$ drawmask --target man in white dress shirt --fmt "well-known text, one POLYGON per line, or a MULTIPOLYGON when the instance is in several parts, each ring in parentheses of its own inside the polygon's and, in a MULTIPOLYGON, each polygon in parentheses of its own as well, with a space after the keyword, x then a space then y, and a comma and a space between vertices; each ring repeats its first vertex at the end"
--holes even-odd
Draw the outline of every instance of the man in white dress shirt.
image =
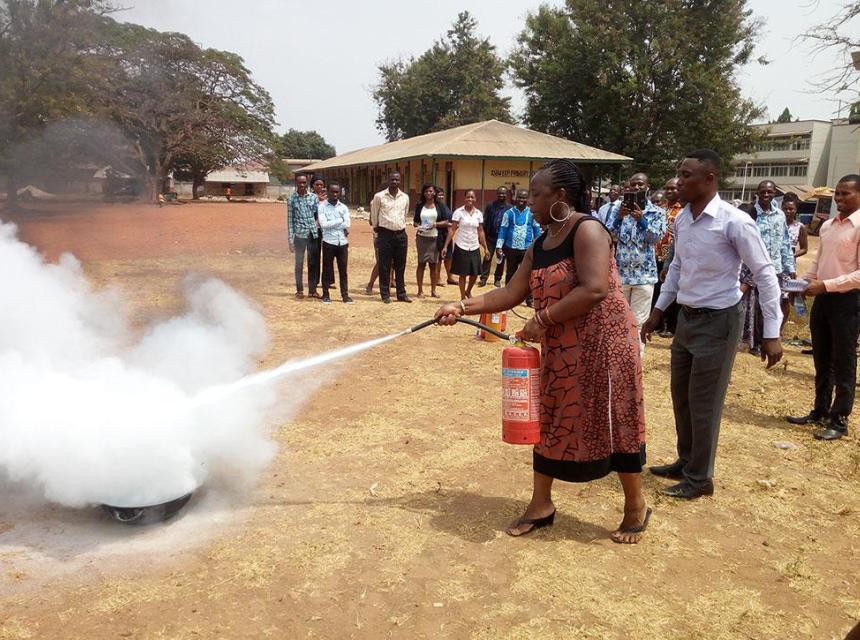
POLYGON ((611 185, 609 188, 608 195, 609 201, 598 208, 597 217, 604 225, 607 225, 610 218, 614 217, 620 207, 621 203, 619 196, 620 190, 618 185, 611 185))
POLYGON ((770 369, 782 358, 780 292, 775 272, 757 227, 752 218, 730 204, 721 200, 717 194, 721 161, 714 151, 703 149, 688 154, 678 170, 678 188, 682 199, 688 203, 675 220, 675 254, 655 307, 642 329, 642 340, 648 339, 660 323, 664 311, 674 300, 682 307, 671 351, 671 390, 676 427, 678 458, 674 463, 650 468, 655 475, 681 480, 678 484, 666 488, 661 492, 672 497, 690 499, 713 494, 713 472, 722 410, 742 327, 743 312, 740 302, 739 273, 742 262, 748 266, 759 290, 764 326, 761 357, 770 369))

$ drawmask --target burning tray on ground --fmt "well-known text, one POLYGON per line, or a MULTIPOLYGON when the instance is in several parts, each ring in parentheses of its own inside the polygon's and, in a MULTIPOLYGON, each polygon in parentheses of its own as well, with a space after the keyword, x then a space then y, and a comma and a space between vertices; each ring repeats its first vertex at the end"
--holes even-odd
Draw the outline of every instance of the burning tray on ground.
POLYGON ((103 504, 102 508, 115 520, 124 524, 137 525, 151 524, 165 521, 173 517, 185 506, 192 496, 193 491, 182 496, 163 503, 145 506, 131 507, 109 505, 103 504))

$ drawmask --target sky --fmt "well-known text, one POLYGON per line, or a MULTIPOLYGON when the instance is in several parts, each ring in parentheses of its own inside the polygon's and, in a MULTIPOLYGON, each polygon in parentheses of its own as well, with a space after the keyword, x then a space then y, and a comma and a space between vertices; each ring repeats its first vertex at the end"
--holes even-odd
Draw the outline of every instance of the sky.
MULTIPOLYGON (((469 10, 477 19, 481 36, 490 38, 503 56, 510 52, 529 12, 537 9, 540 0, 434 0, 430 3, 392 3, 375 0, 330 0, 323 4, 280 0, 116 0, 125 10, 114 15, 117 19, 167 31, 183 31, 202 46, 232 51, 242 56, 257 82, 269 91, 274 101, 279 132, 290 128, 319 131, 340 153, 385 142, 375 127, 376 107, 371 94, 379 63, 403 57, 420 55, 445 33, 460 11, 469 10)), ((808 46, 796 38, 806 28, 834 15, 843 0, 750 0, 750 8, 766 22, 754 57, 764 56, 772 62, 768 65, 750 64, 740 71, 739 79, 744 95, 764 107, 773 120, 788 106, 794 117, 827 119, 837 116, 838 101, 813 90, 810 82, 841 62, 835 54, 813 56, 808 46)), ((511 85, 505 92, 512 97, 514 116, 521 116, 526 102, 522 93, 511 85)))

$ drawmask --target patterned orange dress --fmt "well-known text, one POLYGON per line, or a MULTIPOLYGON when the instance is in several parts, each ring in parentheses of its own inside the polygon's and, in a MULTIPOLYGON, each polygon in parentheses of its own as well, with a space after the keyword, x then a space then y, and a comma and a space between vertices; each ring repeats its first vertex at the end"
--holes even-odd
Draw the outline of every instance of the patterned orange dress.
MULTIPOLYGON (((622 293, 614 255, 609 256, 609 290, 606 298, 586 314, 548 328, 542 341, 541 410, 541 442, 534 448, 533 467, 537 472, 568 482, 586 482, 614 472, 640 473, 645 462, 645 423, 639 339, 632 312, 622 293)), ((544 234, 533 244, 533 263, 529 283, 536 312, 555 303, 579 285, 572 243, 576 232, 582 222, 600 222, 587 216, 577 221, 559 246, 549 250, 542 249, 548 234, 544 234)))

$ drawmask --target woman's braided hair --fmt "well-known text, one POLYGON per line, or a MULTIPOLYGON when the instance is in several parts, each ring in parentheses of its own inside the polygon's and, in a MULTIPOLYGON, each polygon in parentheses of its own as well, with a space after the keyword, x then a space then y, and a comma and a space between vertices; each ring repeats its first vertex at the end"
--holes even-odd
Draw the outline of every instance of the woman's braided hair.
POLYGON ((554 189, 565 188, 568 204, 577 211, 586 213, 590 212, 589 191, 587 187, 584 175, 577 165, 567 159, 555 159, 540 167, 539 171, 546 171, 549 177, 550 184, 554 189))

